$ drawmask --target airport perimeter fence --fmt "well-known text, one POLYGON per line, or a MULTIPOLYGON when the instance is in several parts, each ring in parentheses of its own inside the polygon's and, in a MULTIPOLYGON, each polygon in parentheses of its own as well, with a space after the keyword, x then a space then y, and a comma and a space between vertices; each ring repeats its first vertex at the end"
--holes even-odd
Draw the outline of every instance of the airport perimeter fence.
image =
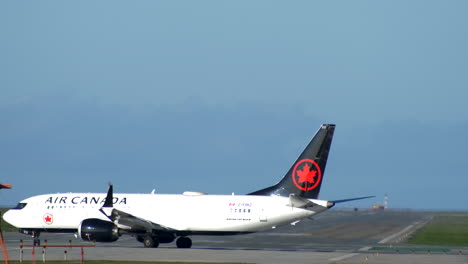
POLYGON ((85 263, 85 248, 93 248, 97 245, 93 244, 73 245, 69 239, 68 244, 56 245, 49 245, 45 239, 43 245, 25 245, 22 240, 20 240, 19 257, 19 263, 30 263, 34 264, 39 263, 47 263, 48 261, 52 261, 55 263, 59 263, 56 261, 60 261, 60 263, 78 263, 82 264, 85 263))

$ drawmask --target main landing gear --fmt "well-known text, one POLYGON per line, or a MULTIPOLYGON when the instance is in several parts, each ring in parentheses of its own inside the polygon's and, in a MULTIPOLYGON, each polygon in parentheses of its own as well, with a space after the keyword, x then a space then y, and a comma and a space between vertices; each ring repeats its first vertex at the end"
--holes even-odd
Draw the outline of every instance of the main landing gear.
POLYGON ((192 242, 190 238, 186 237, 179 237, 176 242, 177 247, 180 248, 191 248, 192 244, 192 242))
POLYGON ((143 237, 143 243, 144 247, 151 248, 157 248, 159 245, 159 241, 157 237, 155 236, 149 235, 147 235, 143 237))
MULTIPOLYGON (((159 238, 160 237, 151 234, 147 234, 143 236, 137 236, 137 240, 142 243, 143 243, 144 247, 149 248, 156 248, 159 246, 160 242, 163 243, 169 243, 173 241, 174 237, 172 239, 168 239, 163 237, 159 238)), ((181 236, 176 240, 176 244, 178 248, 191 248, 192 244, 192 243, 191 239, 185 236, 181 236)))

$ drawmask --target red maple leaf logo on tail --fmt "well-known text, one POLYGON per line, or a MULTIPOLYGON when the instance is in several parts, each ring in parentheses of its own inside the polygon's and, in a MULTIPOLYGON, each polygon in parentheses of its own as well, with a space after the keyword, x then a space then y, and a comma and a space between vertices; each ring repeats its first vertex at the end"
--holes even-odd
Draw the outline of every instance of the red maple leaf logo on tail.
POLYGON ((306 191, 312 190, 318 187, 321 181, 322 177, 322 173, 320 168, 318 164, 314 160, 308 159, 303 159, 298 161, 293 168, 292 175, 292 179, 294 184, 299 190, 306 191))
POLYGON ((302 170, 297 170, 298 179, 298 183, 305 183, 303 182, 315 183, 314 177, 316 177, 317 173, 317 171, 315 170, 310 170, 310 168, 309 164, 306 163, 303 167, 302 170))

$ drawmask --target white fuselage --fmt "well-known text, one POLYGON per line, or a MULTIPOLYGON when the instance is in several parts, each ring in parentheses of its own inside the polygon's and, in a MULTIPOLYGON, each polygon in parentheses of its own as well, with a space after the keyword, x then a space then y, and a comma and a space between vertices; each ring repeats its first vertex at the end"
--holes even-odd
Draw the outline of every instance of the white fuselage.
MULTIPOLYGON (((153 194, 114 194, 114 208, 120 210, 137 217, 178 231, 201 232, 254 232, 264 230, 291 223, 323 211, 327 209, 327 201, 309 199, 318 206, 307 209, 303 209, 291 206, 288 197, 272 196, 234 195, 206 195, 193 193, 189 195, 153 194)), ((35 196, 21 201, 22 204, 27 204, 21 209, 12 209, 4 214, 4 219, 15 227, 25 229, 76 229, 84 219, 95 218, 110 221, 99 209, 103 206, 106 194, 102 193, 64 193, 62 194, 50 194, 35 196)))

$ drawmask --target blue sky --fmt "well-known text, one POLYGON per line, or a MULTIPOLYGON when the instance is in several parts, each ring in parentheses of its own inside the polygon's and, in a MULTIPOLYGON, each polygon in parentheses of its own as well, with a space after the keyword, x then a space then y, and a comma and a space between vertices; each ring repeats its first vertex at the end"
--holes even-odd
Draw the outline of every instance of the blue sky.
POLYGON ((468 3, 464 1, 293 1, 123 1, 69 2, 51 1, 33 2, 1 1, 0 7, 0 181, 13 184, 14 189, 1 191, 1 203, 10 205, 32 195, 53 192, 105 192, 109 181, 113 182, 117 192, 143 192, 178 193, 189 190, 220 194, 246 193, 271 185, 281 178, 322 123, 337 123, 337 128, 320 198, 325 199, 341 199, 358 196, 377 195, 376 199, 348 204, 363 207, 382 201, 384 193, 389 193, 391 207, 423 209, 447 209, 466 210, 468 170, 464 160, 468 155, 468 112, 466 102, 468 95, 468 3))

